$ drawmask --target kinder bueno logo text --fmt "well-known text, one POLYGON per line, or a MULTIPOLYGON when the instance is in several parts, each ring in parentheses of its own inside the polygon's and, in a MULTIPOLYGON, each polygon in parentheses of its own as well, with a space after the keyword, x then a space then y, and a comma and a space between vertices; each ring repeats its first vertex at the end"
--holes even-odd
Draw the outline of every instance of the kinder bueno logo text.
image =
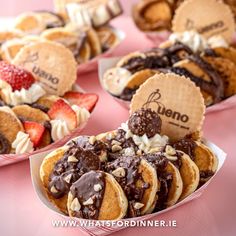
MULTIPOLYGON (((158 88, 157 90, 151 93, 148 98, 146 103, 143 106, 144 109, 150 108, 154 109, 155 108, 158 114, 171 118, 174 120, 180 121, 184 123, 187 123, 189 120, 189 116, 185 114, 181 114, 180 112, 172 110, 173 109, 166 108, 164 104, 163 104, 159 101, 161 98, 161 94, 158 88)), ((175 123, 171 122, 169 122, 175 125, 176 125, 175 123)))
POLYGON ((202 27, 196 27, 195 22, 193 20, 189 19, 187 19, 186 22, 185 26, 186 30, 190 31, 196 29, 198 33, 202 34, 215 30, 224 28, 225 25, 223 21, 221 20, 218 21, 202 27))
POLYGON ((38 67, 35 65, 34 64, 32 71, 34 74, 38 76, 47 80, 53 84, 57 85, 59 82, 59 78, 55 77, 51 74, 45 71, 39 67, 38 67))

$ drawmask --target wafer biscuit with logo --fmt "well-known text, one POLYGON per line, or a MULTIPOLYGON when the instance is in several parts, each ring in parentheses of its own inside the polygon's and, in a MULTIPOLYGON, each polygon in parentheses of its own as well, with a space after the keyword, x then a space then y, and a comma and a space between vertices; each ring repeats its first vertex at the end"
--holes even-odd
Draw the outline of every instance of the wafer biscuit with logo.
POLYGON ((82 176, 78 181, 72 184, 68 197, 67 208, 68 208, 69 216, 74 217, 90 219, 107 220, 117 220, 121 219, 126 215, 128 204, 126 197, 122 189, 118 183, 113 176, 107 173, 101 172, 90 171, 82 176))
POLYGON ((62 45, 57 43, 45 41, 46 42, 38 42, 22 48, 13 61, 13 64, 23 67, 32 73, 36 79, 40 82, 45 90, 50 94, 62 96, 65 92, 69 91, 76 80, 77 76, 77 64, 71 51, 62 45))
POLYGON ((159 114, 162 120, 162 129, 161 133, 166 135, 173 139, 179 139, 183 137, 196 131, 201 130, 202 123, 204 118, 204 114, 205 110, 204 101, 199 89, 195 85, 195 84, 188 79, 183 76, 180 76, 170 73, 166 74, 159 74, 154 76, 150 78, 142 85, 140 87, 134 96, 131 103, 130 108, 130 112, 132 113, 141 108, 150 108, 155 111, 159 114))

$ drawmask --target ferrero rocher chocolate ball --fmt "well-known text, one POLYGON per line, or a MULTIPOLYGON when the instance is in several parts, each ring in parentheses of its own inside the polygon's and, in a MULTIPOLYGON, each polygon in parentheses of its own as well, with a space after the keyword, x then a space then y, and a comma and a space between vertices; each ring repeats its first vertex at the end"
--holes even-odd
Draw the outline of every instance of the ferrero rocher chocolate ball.
POLYGON ((132 133, 139 136, 143 136, 145 133, 149 139, 150 138, 157 134, 161 132, 161 126, 162 122, 161 119, 158 114, 150 109, 146 109, 142 108, 133 113, 130 117, 128 121, 128 126, 132 133))

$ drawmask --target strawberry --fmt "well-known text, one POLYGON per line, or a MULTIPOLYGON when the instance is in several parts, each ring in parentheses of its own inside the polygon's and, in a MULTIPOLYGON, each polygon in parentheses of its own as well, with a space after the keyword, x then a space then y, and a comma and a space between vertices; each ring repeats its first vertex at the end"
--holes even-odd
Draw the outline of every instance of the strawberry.
POLYGON ((13 91, 17 90, 21 90, 22 88, 27 89, 29 89, 31 86, 35 81, 35 80, 32 74, 24 69, 22 68, 17 67, 4 61, 0 61, 0 79, 6 81, 11 86, 13 91))
POLYGON ((69 129, 72 130, 76 128, 77 126, 77 117, 75 111, 71 108, 69 104, 66 103, 63 99, 59 99, 54 103, 48 112, 49 117, 52 119, 58 120, 62 120, 66 122, 68 126, 69 129))
POLYGON ((34 147, 37 147, 39 144, 43 136, 45 129, 45 127, 43 125, 36 122, 30 121, 27 121, 23 122, 23 125, 26 133, 29 134, 30 139, 33 143, 34 147))
POLYGON ((89 111, 92 112, 98 100, 98 95, 90 93, 85 94, 83 93, 72 91, 68 91, 64 96, 65 99, 72 105, 79 105, 77 106, 85 108, 89 111))

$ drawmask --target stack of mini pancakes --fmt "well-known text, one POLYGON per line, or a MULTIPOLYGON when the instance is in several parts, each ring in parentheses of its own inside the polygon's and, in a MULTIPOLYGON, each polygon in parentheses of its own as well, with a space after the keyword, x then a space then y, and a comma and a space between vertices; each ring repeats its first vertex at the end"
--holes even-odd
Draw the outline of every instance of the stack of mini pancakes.
POLYGON ((210 149, 201 142, 201 138, 197 135, 190 135, 180 140, 173 141, 167 137, 160 134, 162 122, 158 114, 150 109, 141 108, 131 115, 128 121, 117 130, 95 136, 80 136, 72 140, 64 146, 55 150, 44 158, 40 168, 40 177, 48 198, 61 212, 72 217, 101 220, 114 220, 135 217, 162 210, 171 206, 187 197, 208 180, 216 172, 218 160, 210 149))
POLYGON ((93 27, 79 28, 66 19, 62 18, 59 14, 53 12, 43 11, 36 12, 26 12, 16 17, 14 27, 5 31, 0 31, 0 58, 11 63, 22 47, 40 41, 48 40, 53 42, 62 44, 72 51, 77 62, 79 64, 86 62, 110 49, 111 48, 116 46, 119 42, 119 37, 114 28, 113 28, 107 24, 100 27, 94 28, 93 27))
POLYGON ((123 100, 130 101, 140 85, 153 75, 160 72, 165 73, 172 72, 187 77, 195 83, 200 88, 205 101, 206 106, 212 105, 221 101, 224 99, 236 94, 236 48, 225 46, 210 47, 210 46, 200 50, 194 50, 184 43, 177 40, 175 43, 168 40, 157 48, 154 48, 147 51, 131 53, 120 59, 114 67, 106 71, 103 76, 102 81, 103 86, 110 94, 123 100))

